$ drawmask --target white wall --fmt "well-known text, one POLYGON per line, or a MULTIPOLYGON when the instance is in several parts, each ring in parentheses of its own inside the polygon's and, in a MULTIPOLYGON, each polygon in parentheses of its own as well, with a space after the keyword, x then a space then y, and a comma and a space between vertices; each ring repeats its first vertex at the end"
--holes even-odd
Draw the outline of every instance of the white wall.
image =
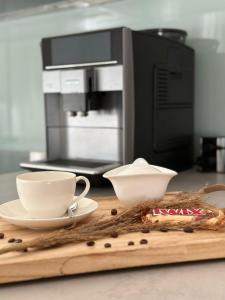
POLYGON ((123 25, 135 29, 155 27, 167 27, 182 28, 188 31, 189 35, 187 43, 196 49, 196 62, 195 117, 195 128, 196 140, 199 135, 225 135, 225 54, 225 1, 221 0, 126 0, 105 5, 101 7, 97 6, 85 9, 73 10, 0 23, 0 149, 11 150, 15 149, 28 151, 45 149, 44 126, 44 116, 43 99, 41 89, 41 56, 39 44, 42 37, 72 33, 119 26, 123 25))

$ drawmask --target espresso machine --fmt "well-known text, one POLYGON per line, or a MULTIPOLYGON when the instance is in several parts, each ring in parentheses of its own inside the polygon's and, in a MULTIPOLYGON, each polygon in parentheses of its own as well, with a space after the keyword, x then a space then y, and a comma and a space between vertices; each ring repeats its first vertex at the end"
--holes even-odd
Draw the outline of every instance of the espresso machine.
POLYGON ((77 34, 47 38, 43 39, 41 45, 43 64, 43 89, 45 108, 45 119, 47 156, 45 160, 25 162, 21 163, 21 167, 32 170, 60 170, 73 172, 87 176, 91 179, 99 178, 106 171, 123 164, 128 164, 138 157, 143 157, 151 163, 179 170, 191 167, 193 162, 193 94, 194 52, 190 47, 163 37, 152 35, 144 31, 136 31, 124 27, 113 29, 77 34))

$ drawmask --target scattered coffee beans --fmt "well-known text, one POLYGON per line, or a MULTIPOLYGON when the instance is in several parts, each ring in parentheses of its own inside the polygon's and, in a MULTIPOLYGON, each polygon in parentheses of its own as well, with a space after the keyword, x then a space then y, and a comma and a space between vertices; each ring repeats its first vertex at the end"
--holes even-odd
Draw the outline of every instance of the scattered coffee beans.
POLYGON ((104 246, 106 248, 111 248, 111 244, 109 243, 105 243, 104 246))
POLYGON ((128 246, 133 246, 135 243, 133 241, 129 241, 128 244, 128 246))
POLYGON ((4 233, 0 233, 0 239, 4 239, 4 233))
POLYGON ((148 240, 146 239, 141 239, 140 242, 140 244, 147 244, 148 242, 148 240))
POLYGON ((187 226, 183 228, 183 231, 186 233, 193 233, 194 231, 192 227, 188 226, 187 226))
POLYGON ((111 211, 111 215, 117 215, 117 209, 112 209, 111 211))
POLYGON ((159 231, 164 232, 168 232, 168 229, 164 227, 163 227, 159 229, 161 230, 159 231))
POLYGON ((8 241, 8 243, 14 243, 15 242, 15 238, 10 238, 8 241))
POLYGON ((89 246, 94 246, 95 244, 96 243, 92 240, 88 241, 87 241, 86 245, 89 246))
POLYGON ((117 238, 118 237, 118 233, 116 232, 112 232, 111 235, 112 238, 117 238))
POLYGON ((151 231, 147 228, 144 228, 140 231, 143 233, 149 233, 151 231))

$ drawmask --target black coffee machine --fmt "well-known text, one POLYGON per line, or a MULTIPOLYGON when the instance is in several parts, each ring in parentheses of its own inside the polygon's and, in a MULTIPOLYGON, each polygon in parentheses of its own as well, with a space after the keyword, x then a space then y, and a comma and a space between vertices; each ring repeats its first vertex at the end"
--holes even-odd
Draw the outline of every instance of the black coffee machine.
POLYGON ((193 160, 193 94, 194 72, 194 50, 181 43, 143 31, 136 31, 123 27, 99 31, 46 38, 42 40, 41 47, 43 62, 43 89, 45 105, 47 160, 21 163, 21 167, 33 170, 63 170, 85 175, 93 178, 116 166, 129 163, 138 157, 143 157, 151 163, 178 170, 186 169, 192 166, 193 160))

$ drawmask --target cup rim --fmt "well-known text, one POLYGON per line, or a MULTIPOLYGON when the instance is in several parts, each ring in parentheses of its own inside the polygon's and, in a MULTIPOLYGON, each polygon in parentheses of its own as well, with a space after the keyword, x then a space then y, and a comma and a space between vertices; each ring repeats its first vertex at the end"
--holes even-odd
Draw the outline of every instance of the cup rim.
POLYGON ((28 182, 33 183, 49 182, 64 181, 68 180, 69 179, 76 178, 76 174, 70 172, 62 171, 39 171, 37 172, 28 172, 17 175, 16 179, 20 181, 28 182), (38 176, 40 176, 44 174, 46 175, 46 173, 54 175, 58 175, 58 176, 50 178, 38 178, 38 176), (60 173, 61 176, 59 176, 60 173), (62 176, 64 175, 65 177, 62 176))

